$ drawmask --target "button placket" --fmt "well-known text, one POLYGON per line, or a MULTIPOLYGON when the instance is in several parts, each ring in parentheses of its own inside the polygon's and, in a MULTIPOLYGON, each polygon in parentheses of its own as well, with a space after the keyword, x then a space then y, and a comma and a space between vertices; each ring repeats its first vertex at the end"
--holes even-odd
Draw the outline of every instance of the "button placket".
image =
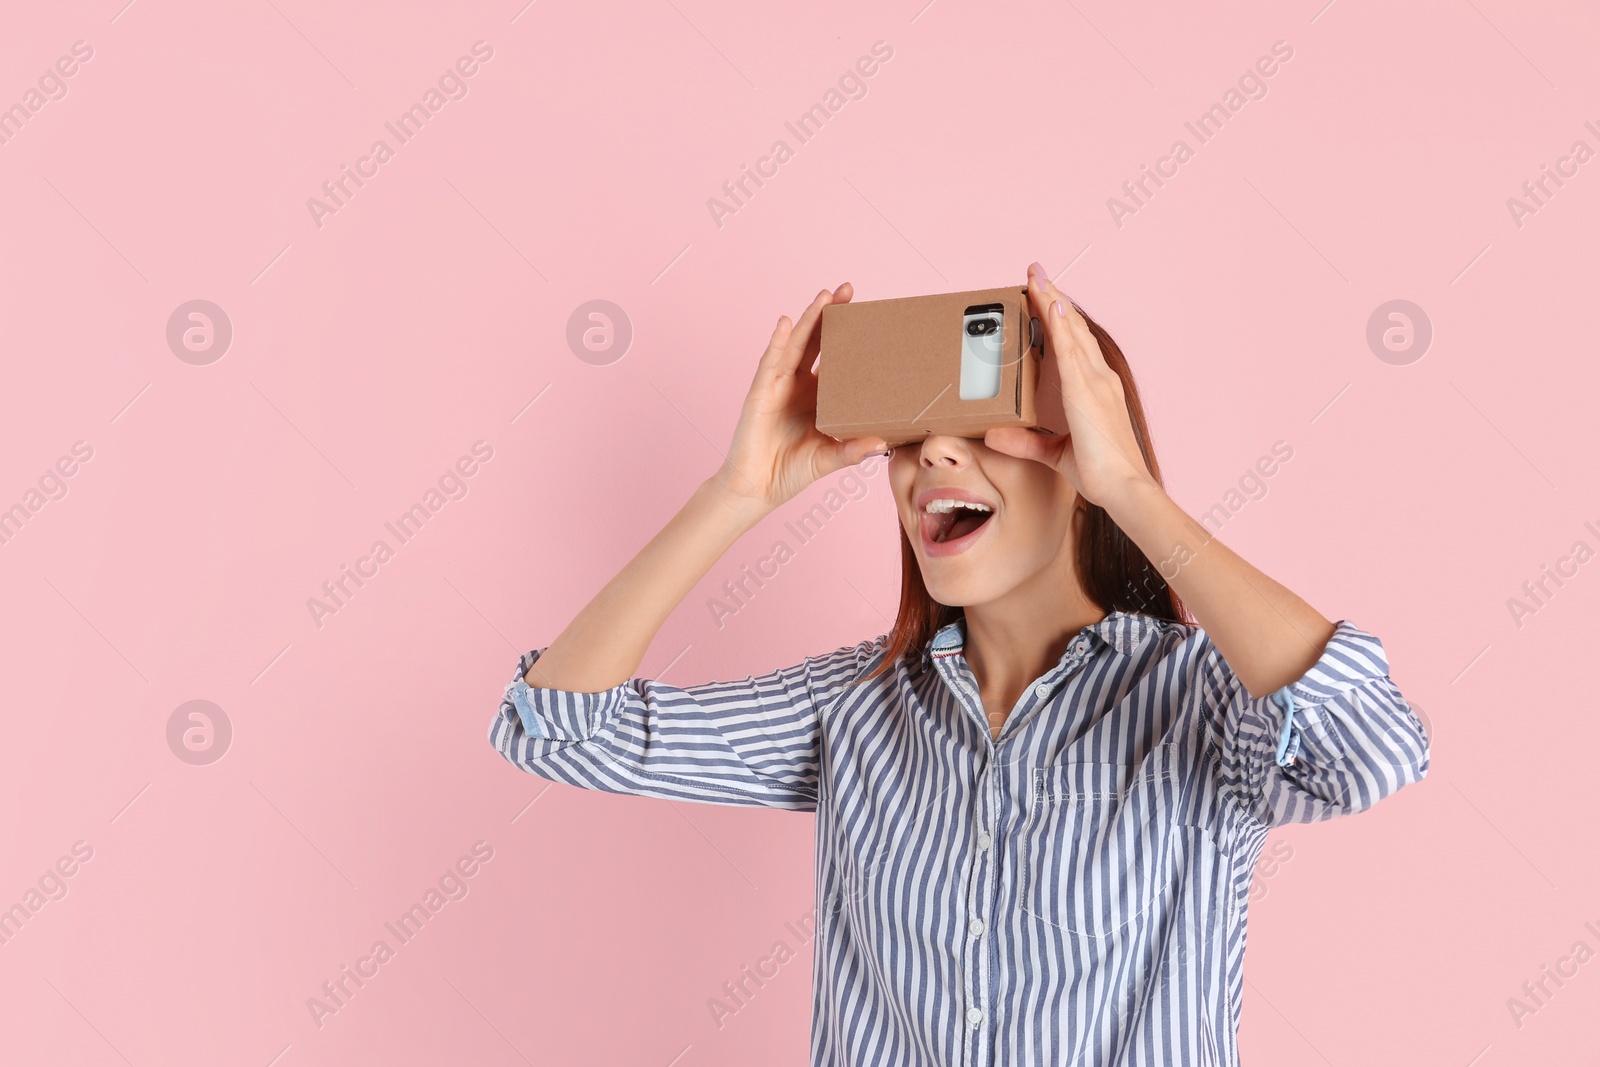
POLYGON ((967 1003, 966 1017, 976 1045, 968 1045, 964 1062, 977 1066, 986 1064, 980 1031, 984 1013, 982 1007, 989 997, 989 963, 984 944, 978 937, 987 926, 981 917, 992 890, 994 871, 992 845, 993 839, 988 829, 997 808, 998 771, 990 756, 993 747, 987 745, 985 750, 974 754, 974 762, 978 769, 974 809, 969 816, 977 832, 973 838, 976 848, 971 854, 972 866, 966 902, 969 915, 967 947, 964 953, 964 990, 967 1003))
POLYGON ((969 897, 968 938, 964 956, 973 963, 968 974, 967 1017, 971 1039, 964 1050, 963 1063, 972 1067, 988 1067, 990 1057, 989 1038, 981 1030, 987 1014, 984 1007, 992 997, 995 941, 983 937, 989 930, 985 917, 995 906, 999 871, 993 829, 1004 808, 1004 765, 992 759, 986 761, 987 767, 976 794, 976 809, 972 815, 976 832, 975 867, 979 873, 975 887, 977 891, 969 897))
POLYGON ((1071 672, 1081 665, 1081 660, 1090 647, 1088 637, 1080 636, 1069 646, 1067 659, 1049 672, 1033 688, 1034 695, 1041 700, 1048 699, 1052 694, 1060 675, 1071 672))

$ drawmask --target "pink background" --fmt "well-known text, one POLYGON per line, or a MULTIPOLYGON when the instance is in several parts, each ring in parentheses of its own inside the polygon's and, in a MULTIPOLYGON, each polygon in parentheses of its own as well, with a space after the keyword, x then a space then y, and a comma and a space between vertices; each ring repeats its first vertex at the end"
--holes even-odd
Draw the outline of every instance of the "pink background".
MULTIPOLYGON (((94 55, 2 146, 0 508, 20 502, 79 440, 93 453, 0 549, 5 719, 0 907, 21 901, 77 842, 93 853, 0 949, 0 1062, 90 1064, 804 1064, 808 1045, 811 951, 788 927, 812 910, 812 816, 594 794, 518 774, 487 745, 486 730, 519 651, 547 644, 716 467, 773 321, 848 278, 862 300, 1018 283, 1035 257, 1119 340, 1139 375, 1171 493, 1195 516, 1218 503, 1280 439, 1294 454, 1222 527, 1223 540, 1321 609, 1382 637, 1395 679, 1435 728, 1431 775, 1361 817, 1274 833, 1252 907, 1242 1032, 1246 1062, 1489 1065, 1595 1062, 1600 962, 1589 961, 1519 1026, 1507 1001, 1600 927, 1600 858, 1594 846, 1592 663, 1600 563, 1588 563, 1519 628, 1506 601, 1600 525, 1593 457, 1594 305, 1600 162, 1589 162, 1519 227, 1506 202, 1600 123, 1594 15, 1575 3, 1251 4, 815 4, 472 2, 453 5, 98 0, 14 7, 0 36, 0 105, 18 101, 80 39, 94 55), (452 901, 319 1028, 307 1005, 480 840, 494 851, 452 901), (1367 347, 1368 316, 1394 298, 1420 305, 1435 333, 1423 358, 1397 366, 1367 347), (200 298, 225 310, 234 339, 209 365, 179 360, 164 336, 173 309, 200 298), (168 747, 167 722, 190 699, 220 706, 234 733, 222 759, 193 766, 168 747), (1278 41, 1294 53, 1209 144, 1184 130, 1278 41), (596 364, 568 348, 568 317, 596 298, 623 308, 634 339, 596 364), (408 144, 384 130, 481 39, 494 53, 408 144), (878 42, 894 52, 808 144, 785 129, 878 42), (385 530, 481 440, 493 455, 406 545, 385 530), (800 956, 720 1029, 706 1002, 782 939, 800 956), (395 154, 319 228, 305 202, 382 137, 395 154), (1106 203, 1182 137, 1196 153, 1120 227, 1106 203), (795 155, 720 227, 706 203, 781 138, 795 155), (396 552, 319 628, 306 603, 382 537, 396 552)), ((639 670, 682 684, 761 672, 885 631, 898 598, 894 517, 882 470, 855 483, 835 474, 737 544, 670 620, 639 670), (716 625, 710 602, 830 488, 864 487, 738 613, 716 625)))

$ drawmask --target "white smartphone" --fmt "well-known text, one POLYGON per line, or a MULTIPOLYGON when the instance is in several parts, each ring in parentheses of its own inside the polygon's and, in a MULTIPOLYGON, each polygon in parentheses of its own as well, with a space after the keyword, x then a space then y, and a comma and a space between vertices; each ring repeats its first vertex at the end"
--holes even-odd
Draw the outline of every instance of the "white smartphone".
POLYGON ((1004 347, 1004 304, 970 305, 963 314, 959 397, 963 400, 992 398, 998 396, 1004 347))

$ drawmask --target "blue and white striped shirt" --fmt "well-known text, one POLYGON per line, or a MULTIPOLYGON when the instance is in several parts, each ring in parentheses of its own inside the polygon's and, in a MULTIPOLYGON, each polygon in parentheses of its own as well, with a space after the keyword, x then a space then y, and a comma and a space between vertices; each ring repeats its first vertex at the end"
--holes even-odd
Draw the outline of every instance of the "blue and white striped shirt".
POLYGON ((965 620, 943 627, 919 656, 857 686, 883 653, 884 635, 755 678, 682 687, 636 677, 598 694, 528 688, 521 677, 544 649, 523 654, 488 732, 493 746, 512 764, 547 779, 614 793, 817 812, 812 1065, 1236 1065, 1249 884, 1270 827, 1359 812, 1428 772, 1430 739, 1391 679, 1381 641, 1343 619, 1310 671, 1270 697, 1252 698, 1202 628, 1116 611, 1078 634, 1057 664, 1026 691, 993 739, 965 652, 965 620))

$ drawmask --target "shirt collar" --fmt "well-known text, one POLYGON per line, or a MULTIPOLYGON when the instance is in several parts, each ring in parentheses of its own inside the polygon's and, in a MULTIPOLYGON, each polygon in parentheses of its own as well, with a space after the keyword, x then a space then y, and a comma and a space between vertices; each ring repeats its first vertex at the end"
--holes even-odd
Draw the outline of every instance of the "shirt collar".
MULTIPOLYGON (((1145 639, 1165 626, 1165 621, 1147 615, 1117 611, 1113 611, 1100 621, 1084 627, 1082 633, 1091 634, 1123 655, 1131 656, 1145 639)), ((965 616, 945 625, 936 632, 922 651, 922 658, 925 663, 930 662, 934 653, 947 654, 964 651, 966 636, 965 616)))

